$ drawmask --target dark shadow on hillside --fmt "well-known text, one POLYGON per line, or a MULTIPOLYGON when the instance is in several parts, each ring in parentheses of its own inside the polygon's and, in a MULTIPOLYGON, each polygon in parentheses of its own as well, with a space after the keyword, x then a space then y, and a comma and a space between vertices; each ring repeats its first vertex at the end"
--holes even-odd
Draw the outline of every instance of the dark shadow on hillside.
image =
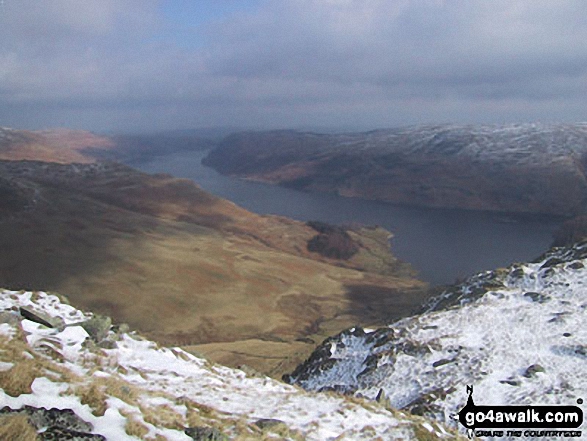
POLYGON ((223 212, 225 205, 221 200, 204 192, 191 182, 162 176, 149 176, 120 165, 65 165, 28 161, 0 162, 0 185, 0 194, 6 196, 0 206, 0 286, 13 289, 56 291, 69 296, 74 303, 87 308, 96 307, 96 312, 119 318, 126 314, 112 300, 112 292, 100 298, 98 287, 120 291, 120 295, 131 295, 140 302, 140 287, 130 285, 156 277, 158 269, 151 263, 154 244, 161 244, 178 235, 189 237, 214 234, 232 223, 229 213, 223 212), (147 260, 153 267, 152 274, 144 274, 147 260))
POLYGON ((424 302, 430 295, 428 289, 402 289, 390 288, 385 286, 361 284, 348 284, 344 286, 347 290, 347 297, 352 302, 351 310, 357 319, 357 323, 361 325, 378 324, 388 324, 398 319, 412 315, 418 312, 424 302))

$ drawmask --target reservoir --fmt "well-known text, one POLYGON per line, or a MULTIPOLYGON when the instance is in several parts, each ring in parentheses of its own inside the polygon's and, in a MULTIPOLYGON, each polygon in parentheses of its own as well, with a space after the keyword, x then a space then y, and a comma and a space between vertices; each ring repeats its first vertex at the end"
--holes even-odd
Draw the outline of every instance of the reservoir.
POLYGON ((519 216, 460 210, 415 208, 320 193, 310 193, 223 176, 214 170, 201 164, 201 160, 208 153, 199 151, 176 153, 151 159, 145 162, 129 164, 147 173, 167 173, 177 177, 192 179, 205 190, 259 214, 272 214, 285 216, 302 221, 317 220, 335 224, 361 223, 367 225, 379 225, 392 232, 391 249, 395 256, 411 264, 418 272, 420 278, 434 285, 448 284, 480 271, 503 267, 515 262, 532 260, 548 249, 552 240, 552 235, 560 223, 560 219, 534 216, 519 216))

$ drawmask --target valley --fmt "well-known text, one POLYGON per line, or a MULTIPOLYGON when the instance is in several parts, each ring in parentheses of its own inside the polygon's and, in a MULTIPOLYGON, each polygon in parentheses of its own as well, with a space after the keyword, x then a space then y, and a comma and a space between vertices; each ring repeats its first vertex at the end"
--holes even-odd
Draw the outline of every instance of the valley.
MULTIPOLYGON (((140 156, 140 144, 125 138, 123 148, 110 138, 78 131, 23 132, 3 129, 0 153, 0 284, 5 308, 0 319, 0 346, 28 345, 35 361, 58 373, 71 393, 63 400, 104 433, 146 433, 157 433, 183 440, 191 420, 229 432, 261 436, 257 412, 279 416, 286 438, 320 439, 325 430, 340 437, 374 439, 380 432, 399 437, 396 427, 411 438, 453 439, 458 428, 448 417, 466 402, 462 385, 473 382, 482 396, 497 404, 548 399, 549 403, 564 404, 582 394, 584 297, 586 242, 553 249, 536 260, 474 274, 457 284, 436 288, 418 279, 415 269, 390 252, 391 232, 383 226, 365 226, 362 222, 324 219, 294 219, 280 215, 257 214, 205 190, 193 181, 166 173, 149 174, 112 160, 139 161, 145 170, 175 158, 201 158, 203 144, 178 141, 166 156, 157 141, 140 156), (89 413, 83 407, 89 394, 67 370, 96 369, 91 363, 112 364, 115 358, 122 368, 107 374, 135 394, 124 405, 133 407, 133 425, 110 432, 108 419, 100 409, 115 402, 112 398, 89 413), (174 414, 173 428, 149 416, 145 403, 154 400, 140 385, 167 384, 171 374, 158 365, 165 356, 182 387, 167 389, 166 406, 179 406, 206 416, 193 419, 174 414), (299 404, 283 407, 284 401, 299 403, 335 399, 352 420, 334 431, 327 423, 309 423, 299 404), (22 304, 68 325, 39 332, 33 315, 22 304), (281 391, 274 407, 253 406, 250 398, 268 389, 281 391), (222 402, 200 397, 187 403, 175 396, 188 389, 197 394, 221 390, 222 402), (105 322, 105 340, 80 329, 76 320, 105 322), (302 398, 293 393, 298 390, 263 377, 282 378, 311 392, 302 398), (375 433, 356 415, 383 416, 375 433), (516 356, 508 359, 506 343, 522 348, 516 356), (66 348, 75 344, 84 356, 79 358, 66 348), (126 331, 134 328, 153 343, 126 331), (141 371, 139 383, 129 369, 141 371), (76 307, 64 306, 65 297, 76 307)), ((464 220, 470 215, 478 227, 468 232, 470 237, 484 236, 488 244, 474 251, 485 255, 520 232, 533 243, 530 225, 536 220, 542 239, 550 237, 555 221, 532 216, 553 214, 537 208, 542 202, 534 201, 512 213, 497 211, 489 217, 503 219, 492 234, 478 211, 421 211, 429 217, 422 229, 466 231, 464 220), (448 222, 434 225, 447 214, 448 222)), ((14 406, 50 399, 57 382, 31 371, 23 390, 12 380, 25 361, 13 357, 1 361, 0 377, 5 397, 14 406)), ((429 240, 423 242, 432 258, 453 257, 445 248, 433 249, 429 240)), ((91 386, 105 396, 123 397, 114 387, 91 386)), ((317 200, 320 214, 329 203, 339 205, 331 196, 317 200)), ((296 192, 287 197, 278 197, 296 211, 296 192)), ((571 207, 573 193, 559 204, 571 207)), ((566 215, 581 213, 581 203, 566 215)), ((568 238, 580 227, 568 226, 568 238)))
POLYGON ((246 364, 260 371, 278 376, 298 363, 324 338, 358 322, 382 322, 412 310, 425 296, 426 285, 415 278, 411 269, 389 253, 387 242, 388 232, 381 229, 356 227, 347 233, 357 252, 345 259, 328 257, 307 250, 307 243, 319 233, 304 223, 281 217, 257 215, 203 191, 191 181, 164 175, 148 175, 116 163, 64 164, 33 161, 1 161, 0 166, 0 190, 7 195, 0 214, 1 242, 0 285, 19 289, 43 289, 64 293, 78 306, 111 316, 118 323, 125 322, 163 344, 180 345, 231 365, 246 364), (361 296, 362 287, 371 295, 361 296))

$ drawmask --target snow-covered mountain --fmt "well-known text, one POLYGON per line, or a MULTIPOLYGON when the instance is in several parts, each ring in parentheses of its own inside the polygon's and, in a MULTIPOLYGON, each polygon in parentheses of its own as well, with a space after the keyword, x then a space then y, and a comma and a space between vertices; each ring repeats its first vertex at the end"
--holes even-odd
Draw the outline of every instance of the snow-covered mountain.
POLYGON ((205 163, 226 174, 313 191, 333 192, 345 196, 379 200, 395 203, 433 207, 475 209, 508 212, 538 213, 571 216, 585 212, 587 208, 587 180, 585 176, 587 160, 587 123, 571 124, 513 124, 501 126, 479 125, 448 125, 418 126, 345 134, 320 134, 289 131, 249 132, 230 135, 204 159, 205 163))
POLYGON ((42 439, 125 440, 213 440, 236 439, 245 440, 274 439, 297 440, 414 439, 424 436, 428 439, 454 439, 455 435, 446 431, 441 424, 389 409, 377 403, 330 394, 311 393, 266 377, 216 365, 176 348, 162 348, 121 326, 112 326, 109 319, 82 312, 63 302, 60 297, 42 292, 33 292, 0 290, 0 439, 35 439, 38 430, 42 439))
POLYGON ((373 399, 385 397, 391 406, 427 416, 450 425, 450 415, 459 411, 467 401, 466 385, 474 385, 476 405, 521 405, 548 404, 575 405, 587 396, 587 240, 568 248, 554 248, 532 263, 516 264, 508 268, 477 274, 459 285, 445 291, 428 304, 425 313, 401 320, 381 329, 354 328, 326 340, 303 365, 284 379, 311 391, 336 390, 373 399))

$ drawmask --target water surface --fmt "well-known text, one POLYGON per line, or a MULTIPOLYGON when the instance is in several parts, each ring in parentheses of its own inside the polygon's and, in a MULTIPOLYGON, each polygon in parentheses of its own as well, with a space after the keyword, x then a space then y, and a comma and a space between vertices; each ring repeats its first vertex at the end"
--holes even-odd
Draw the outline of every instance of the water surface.
POLYGON ((206 152, 183 152, 151 159, 147 162, 132 164, 136 168, 151 173, 166 173, 179 177, 192 179, 204 189, 218 196, 228 199, 249 210, 261 214, 278 214, 303 221, 316 220, 338 224, 352 223, 356 222, 369 225, 380 225, 394 234, 391 244, 393 253, 419 271, 420 278, 433 284, 446 284, 479 271, 506 266, 513 262, 531 260, 543 253, 550 245, 553 233, 560 221, 552 218, 517 216, 458 210, 414 208, 320 193, 309 193, 266 184, 245 181, 221 175, 214 170, 200 163, 206 152))

